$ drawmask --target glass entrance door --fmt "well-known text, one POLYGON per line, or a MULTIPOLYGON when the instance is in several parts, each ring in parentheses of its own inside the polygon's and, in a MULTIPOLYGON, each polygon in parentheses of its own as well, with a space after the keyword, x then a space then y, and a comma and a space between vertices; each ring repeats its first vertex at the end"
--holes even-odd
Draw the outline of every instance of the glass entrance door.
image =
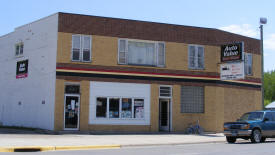
POLYGON ((169 131, 169 119, 170 121, 169 114, 169 99, 160 99, 159 104, 159 109, 160 107, 159 114, 159 127, 160 131, 169 131))
POLYGON ((79 106, 80 100, 79 102, 80 96, 78 95, 65 95, 64 113, 64 129, 67 130, 78 130, 79 128, 79 106))

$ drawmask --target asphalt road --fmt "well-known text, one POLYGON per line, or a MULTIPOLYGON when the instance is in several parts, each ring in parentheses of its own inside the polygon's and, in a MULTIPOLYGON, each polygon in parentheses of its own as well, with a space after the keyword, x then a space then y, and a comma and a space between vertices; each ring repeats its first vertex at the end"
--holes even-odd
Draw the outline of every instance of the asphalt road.
MULTIPOLYGON (((258 144, 253 144, 249 142, 238 142, 234 144, 220 143, 196 144, 176 145, 154 146, 127 147, 123 147, 119 149, 109 149, 93 150, 63 151, 41 152, 35 152, 31 153, 29 152, 19 153, 22 154, 26 154, 30 155, 34 154, 43 155, 45 154, 50 155, 75 155, 73 154, 82 155, 184 155, 197 155, 201 154, 212 155, 256 155, 262 154, 267 155, 275 155, 275 141, 267 141, 269 142, 258 144)), ((8 154, 20 154, 18 153, 5 153, 8 154)))

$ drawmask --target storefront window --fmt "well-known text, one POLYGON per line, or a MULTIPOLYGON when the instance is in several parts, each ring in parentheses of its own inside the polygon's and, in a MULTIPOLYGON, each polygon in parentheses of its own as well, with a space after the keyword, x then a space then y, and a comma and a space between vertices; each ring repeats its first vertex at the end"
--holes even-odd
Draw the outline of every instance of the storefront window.
POLYGON ((144 115, 144 99, 130 98, 125 98, 107 97, 97 97, 96 100, 96 117, 99 118, 110 118, 137 119, 141 119, 145 118, 144 115))
POLYGON ((134 99, 134 118, 144 118, 144 99, 134 99))
POLYGON ((119 98, 110 98, 109 101, 109 118, 119 118, 119 98))
POLYGON ((96 117, 99 117, 106 118, 107 110, 107 98, 97 98, 96 105, 96 117))
POLYGON ((132 118, 132 99, 130 98, 122 98, 122 106, 121 117, 124 118, 132 118))

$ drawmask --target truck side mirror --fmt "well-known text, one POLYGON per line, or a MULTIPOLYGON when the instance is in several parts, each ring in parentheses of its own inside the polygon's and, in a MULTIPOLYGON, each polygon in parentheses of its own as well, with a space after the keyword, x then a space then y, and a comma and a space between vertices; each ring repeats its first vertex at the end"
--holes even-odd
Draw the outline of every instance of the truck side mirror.
POLYGON ((265 122, 270 120, 268 118, 264 118, 263 122, 264 121, 265 122))

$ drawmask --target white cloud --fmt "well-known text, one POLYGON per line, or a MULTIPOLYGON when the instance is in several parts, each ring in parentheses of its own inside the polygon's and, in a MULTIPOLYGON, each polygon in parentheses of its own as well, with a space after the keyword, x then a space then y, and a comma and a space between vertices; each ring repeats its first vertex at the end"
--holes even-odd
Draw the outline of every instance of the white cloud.
POLYGON ((255 38, 256 37, 258 36, 257 28, 252 26, 249 24, 243 24, 241 25, 231 25, 218 28, 219 29, 233 33, 234 33, 246 36, 255 38))
MULTIPOLYGON (((241 25, 232 25, 221 27, 219 29, 230 32, 246 36, 250 37, 257 38, 259 39, 259 35, 260 36, 258 28, 251 26, 253 25, 247 24, 243 24, 241 25)), ((267 35, 265 33, 264 40, 264 50, 268 50, 275 51, 275 33, 274 33, 267 35)))
POLYGON ((264 49, 267 50, 265 49, 270 50, 271 50, 275 51, 275 33, 272 34, 266 36, 268 37, 265 37, 264 35, 264 49))

